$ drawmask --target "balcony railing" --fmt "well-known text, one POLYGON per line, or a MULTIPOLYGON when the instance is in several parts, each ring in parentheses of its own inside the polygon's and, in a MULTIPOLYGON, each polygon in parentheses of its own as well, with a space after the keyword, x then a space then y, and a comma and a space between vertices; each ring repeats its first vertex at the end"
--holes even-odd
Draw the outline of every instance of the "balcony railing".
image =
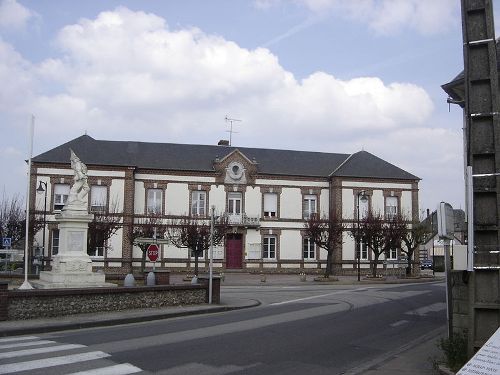
POLYGON ((250 227, 259 227, 260 225, 260 217, 257 217, 249 216, 245 214, 237 215, 231 214, 226 212, 225 215, 227 216, 229 225, 241 226, 250 227))

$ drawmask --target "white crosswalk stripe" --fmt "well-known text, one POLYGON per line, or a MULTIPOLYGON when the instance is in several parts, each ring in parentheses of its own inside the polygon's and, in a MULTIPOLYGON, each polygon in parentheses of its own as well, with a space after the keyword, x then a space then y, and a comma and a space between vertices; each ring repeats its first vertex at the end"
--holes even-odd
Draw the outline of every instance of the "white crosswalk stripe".
POLYGON ((32 371, 45 374, 50 372, 49 368, 54 368, 54 372, 60 373, 60 371, 55 369, 58 366, 69 366, 64 373, 71 371, 71 365, 75 365, 73 371, 85 369, 83 371, 73 372, 72 375, 122 375, 138 373, 142 371, 141 369, 128 363, 120 364, 114 364, 109 360, 110 354, 100 351, 91 351, 87 346, 78 344, 64 344, 49 340, 42 340, 38 337, 34 336, 25 336, 0 339, 0 349, 4 349, 0 352, 0 374, 13 374, 25 371, 32 371), (49 353, 55 356, 51 356, 45 355, 49 353), (37 356, 41 357, 38 359, 33 359, 37 356))
POLYGON ((23 356, 39 354, 59 351, 76 349, 85 347, 84 345, 74 344, 63 345, 46 347, 31 349, 27 349, 0 353, 0 359, 10 358, 23 356))
POLYGON ((39 340, 35 341, 27 341, 29 342, 24 341, 19 343, 12 343, 8 344, 0 345, 0 349, 8 349, 22 347, 33 346, 38 345, 55 344, 55 342, 50 340, 39 340))
POLYGON ((106 367, 102 367, 98 369, 91 370, 78 372, 69 374, 70 375, 123 375, 135 373, 143 371, 141 369, 132 365, 128 364, 120 364, 118 365, 110 366, 106 367))

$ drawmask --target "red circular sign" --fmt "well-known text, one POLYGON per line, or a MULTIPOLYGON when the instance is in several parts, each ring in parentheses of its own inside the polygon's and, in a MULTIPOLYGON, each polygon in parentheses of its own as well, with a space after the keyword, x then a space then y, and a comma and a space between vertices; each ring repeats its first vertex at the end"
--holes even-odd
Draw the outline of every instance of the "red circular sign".
POLYGON ((155 262, 158 258, 159 254, 159 250, 158 245, 154 244, 150 244, 147 249, 147 255, 150 261, 155 262))

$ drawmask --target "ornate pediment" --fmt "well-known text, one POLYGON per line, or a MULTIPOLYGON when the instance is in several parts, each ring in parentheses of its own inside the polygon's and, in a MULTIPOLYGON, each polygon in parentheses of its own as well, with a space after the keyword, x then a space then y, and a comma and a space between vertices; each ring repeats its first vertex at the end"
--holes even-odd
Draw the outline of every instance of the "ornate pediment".
POLYGON ((236 149, 221 159, 216 159, 214 162, 214 168, 218 173, 217 183, 232 184, 242 184, 246 185, 255 183, 255 175, 257 172, 257 163, 255 160, 251 160, 237 149, 236 149))

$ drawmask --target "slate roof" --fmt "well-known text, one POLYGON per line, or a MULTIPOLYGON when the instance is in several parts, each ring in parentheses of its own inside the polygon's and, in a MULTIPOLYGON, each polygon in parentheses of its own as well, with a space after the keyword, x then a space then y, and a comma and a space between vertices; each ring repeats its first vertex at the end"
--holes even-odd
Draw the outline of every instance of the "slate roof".
POLYGON ((69 164, 69 148, 73 149, 82 161, 88 165, 125 166, 147 169, 178 171, 190 171, 209 172, 213 171, 213 164, 216 158, 222 159, 234 150, 238 150, 250 160, 255 160, 258 164, 258 170, 260 174, 314 177, 323 177, 336 176, 410 180, 418 180, 419 178, 365 151, 361 151, 351 155, 347 154, 266 149, 224 146, 180 144, 166 143, 152 143, 129 141, 118 141, 96 140, 87 135, 83 135, 33 158, 33 162, 65 164, 69 164))

